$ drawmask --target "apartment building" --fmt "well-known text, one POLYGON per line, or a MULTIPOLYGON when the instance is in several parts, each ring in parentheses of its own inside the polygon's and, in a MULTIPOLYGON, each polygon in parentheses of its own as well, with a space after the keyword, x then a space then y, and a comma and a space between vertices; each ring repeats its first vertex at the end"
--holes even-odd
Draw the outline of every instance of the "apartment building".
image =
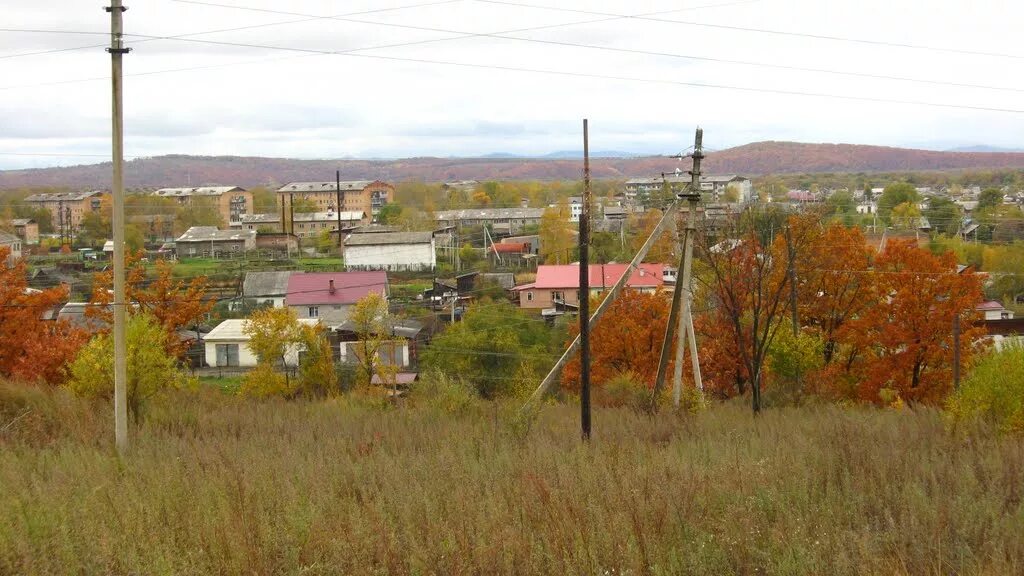
POLYGON ((111 201, 111 194, 105 191, 88 191, 84 192, 54 193, 35 194, 28 196, 24 201, 49 211, 53 230, 77 231, 81 225, 82 217, 91 212, 99 212, 103 206, 111 201))
POLYGON ((382 206, 390 201, 394 194, 394 185, 378 180, 360 180, 356 181, 328 182, 293 182, 282 187, 277 191, 278 199, 277 204, 279 213, 283 210, 289 210, 292 201, 304 200, 312 203, 316 211, 320 212, 340 210, 344 212, 364 212, 371 215, 376 215, 382 206), (340 186, 341 206, 337 206, 340 186))
POLYGON ((164 188, 153 192, 154 196, 173 198, 183 205, 189 205, 193 203, 205 201, 211 202, 217 209, 224 223, 228 226, 241 221, 243 216, 253 213, 253 200, 252 193, 238 186, 206 186, 204 187, 164 188))

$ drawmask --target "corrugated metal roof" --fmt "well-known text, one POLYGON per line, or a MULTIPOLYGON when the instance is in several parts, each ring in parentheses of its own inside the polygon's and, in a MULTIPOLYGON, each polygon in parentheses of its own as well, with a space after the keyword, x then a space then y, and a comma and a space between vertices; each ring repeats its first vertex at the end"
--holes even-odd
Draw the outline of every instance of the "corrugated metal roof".
POLYGON ((345 246, 362 246, 385 245, 416 244, 429 244, 432 239, 432 232, 386 232, 382 233, 375 233, 353 234, 349 236, 345 239, 345 246))
POLYGON ((33 194, 24 199, 28 202, 46 202, 69 201, 78 201, 86 199, 96 195, 104 195, 109 193, 97 190, 95 191, 79 192, 57 193, 33 194))
POLYGON ((236 191, 243 192, 243 188, 236 186, 207 186, 205 187, 165 188, 157 190, 152 194, 157 196, 172 197, 209 196, 219 196, 225 193, 236 191))
POLYGON ((20 238, 16 236, 0 230, 0 244, 12 244, 21 242, 20 238))
POLYGON ((541 218, 544 212, 545 208, 492 208, 488 209, 470 209, 439 211, 435 213, 435 220, 443 221, 474 220, 515 219, 537 219, 541 218))
POLYGON ((256 235, 256 230, 220 230, 212 226, 195 226, 190 228, 175 241, 179 243, 184 242, 236 241, 243 240, 243 241, 254 240, 256 235))
POLYGON ((387 296, 388 279, 385 271, 353 271, 351 272, 330 272, 297 274, 290 276, 286 295, 285 304, 290 305, 351 304, 371 293, 375 292, 387 296), (330 280, 334 280, 334 293, 330 291, 330 280))
MULTIPOLYGON (((293 182, 281 187, 278 191, 279 193, 300 192, 330 192, 336 190, 336 181, 330 181, 328 182, 293 182)), ((374 183, 379 181, 373 180, 356 180, 354 181, 344 181, 340 182, 340 190, 345 191, 362 190, 374 183)))
MULTIPOLYGON (((333 212, 317 212, 313 213, 295 213, 295 221, 300 222, 336 222, 339 217, 339 213, 333 212)), ((276 223, 280 223, 280 214, 274 213, 263 213, 261 214, 251 214, 243 215, 241 220, 242 224, 276 223)), ((344 222, 359 221, 365 219, 365 212, 357 211, 342 211, 339 218, 344 222)))
POLYGON ((289 279, 292 274, 302 274, 302 271, 261 271, 259 272, 247 272, 243 282, 243 296, 248 297, 271 296, 284 296, 287 291, 288 283, 289 279))
POLYGON ((17 226, 24 226, 31 223, 35 223, 35 220, 28 218, 17 218, 11 220, 12 225, 17 226))
MULTIPOLYGON (((248 341, 249 337, 245 335, 244 330, 250 320, 247 319, 229 319, 224 321, 209 332, 204 338, 205 341, 248 341)), ((315 326, 319 324, 319 320, 315 319, 298 319, 299 323, 304 325, 315 326)))
MULTIPOLYGON (((579 265, 542 265, 538 267, 535 285, 536 289, 574 289, 579 287, 579 265)), ((589 283, 591 288, 607 287, 611 288, 629 268, 629 264, 596 264, 589 267, 589 283)), ((664 264, 640 264, 638 269, 632 271, 626 285, 630 287, 655 287, 663 285, 663 276, 664 264)))

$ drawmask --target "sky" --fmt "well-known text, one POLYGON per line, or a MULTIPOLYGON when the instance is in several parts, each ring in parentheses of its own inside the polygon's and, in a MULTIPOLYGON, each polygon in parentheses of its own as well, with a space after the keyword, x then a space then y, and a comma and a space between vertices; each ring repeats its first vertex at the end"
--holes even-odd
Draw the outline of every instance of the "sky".
MULTIPOLYGON (((1016 27, 1024 17, 1024 3, 1007 0, 970 4, 948 0, 647 0, 289 0, 126 0, 125 113, 125 153, 128 158, 173 154, 274 156, 299 158, 469 156, 499 152, 532 155, 582 148, 581 118, 590 118, 590 150, 671 155, 690 146, 695 125, 704 127, 704 145, 712 150, 765 140, 869 144, 940 149, 978 144, 1024 149, 1024 77, 1017 73, 1024 61, 1016 27)), ((0 170, 92 163, 109 159, 111 102, 109 17, 98 2, 0 0, 5 16, 0 32, 0 170)))

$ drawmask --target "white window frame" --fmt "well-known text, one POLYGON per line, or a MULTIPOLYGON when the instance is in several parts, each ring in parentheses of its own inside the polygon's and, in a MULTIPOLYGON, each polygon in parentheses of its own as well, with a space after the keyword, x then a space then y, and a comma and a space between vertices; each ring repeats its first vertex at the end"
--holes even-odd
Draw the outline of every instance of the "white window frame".
POLYGON ((308 317, 311 318, 319 318, 319 306, 309 306, 308 309, 308 317))

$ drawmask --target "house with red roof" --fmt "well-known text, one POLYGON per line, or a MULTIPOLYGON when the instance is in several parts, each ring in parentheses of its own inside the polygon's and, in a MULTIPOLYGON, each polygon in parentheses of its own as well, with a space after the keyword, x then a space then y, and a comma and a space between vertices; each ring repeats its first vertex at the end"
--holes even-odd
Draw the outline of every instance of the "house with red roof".
POLYGON ((296 273, 289 276, 285 298, 285 305, 295 310, 299 318, 313 318, 328 326, 335 326, 347 321, 352 305, 370 293, 378 293, 388 299, 389 293, 387 273, 383 271, 350 271, 348 272, 296 273))
MULTIPOLYGON (((531 283, 517 286, 514 291, 518 293, 520 307, 524 309, 578 308, 580 300, 579 285, 579 276, 580 270, 578 265, 540 265, 537 271, 536 280, 531 283)), ((664 273, 665 265, 644 263, 632 270, 626 284, 627 289, 653 293, 659 291, 664 284, 664 273)), ((629 264, 594 264, 589 266, 589 283, 591 296, 598 295, 612 288, 629 268, 629 264)))

